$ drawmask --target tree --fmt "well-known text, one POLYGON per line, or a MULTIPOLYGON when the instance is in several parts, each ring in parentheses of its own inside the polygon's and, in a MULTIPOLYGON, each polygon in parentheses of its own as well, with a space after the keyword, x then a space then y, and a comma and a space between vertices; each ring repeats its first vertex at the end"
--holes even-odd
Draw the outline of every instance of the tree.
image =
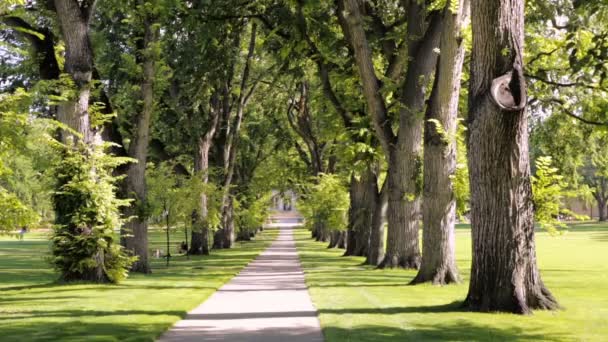
POLYGON ((407 16, 407 35, 410 39, 398 42, 391 38, 391 32, 374 12, 374 8, 355 0, 339 0, 338 14, 342 28, 352 47, 368 108, 376 134, 388 162, 387 180, 388 202, 387 216, 388 224, 387 251, 380 267, 393 267, 418 268, 420 263, 420 252, 418 238, 418 219, 422 186, 422 151, 423 113, 426 97, 426 90, 435 69, 437 56, 435 50, 438 46, 442 22, 442 16, 439 12, 414 1, 408 3, 405 9, 407 16), (373 51, 364 26, 367 19, 379 24, 380 40, 388 44, 383 46, 386 67, 383 77, 379 78, 374 67, 373 51), (391 115, 386 99, 382 96, 384 92, 396 93, 399 115, 391 115), (401 68, 406 70, 405 78, 401 80, 401 68), (393 130, 393 126, 398 128, 397 135, 393 130), (396 85, 392 89, 385 84, 396 85), (396 116, 398 120, 390 120, 396 116))
POLYGON ((526 111, 527 97, 523 68, 524 4, 523 0, 482 1, 475 0, 471 1, 473 37, 471 79, 469 91, 468 143, 471 192, 471 217, 473 248, 473 257, 469 290, 464 306, 477 311, 504 311, 524 314, 536 309, 554 309, 558 307, 556 300, 542 282, 537 264, 535 248, 532 194, 528 150, 528 129, 526 111))
POLYGON ((412 280, 413 284, 430 281, 436 284, 447 284, 460 281, 455 261, 455 231, 456 205, 453 180, 456 174, 458 107, 460 95, 460 80, 464 58, 463 30, 469 9, 469 2, 465 0, 456 3, 456 8, 446 4, 444 11, 444 23, 441 36, 440 53, 435 80, 425 118, 424 141, 423 237, 423 252, 419 274, 412 280))

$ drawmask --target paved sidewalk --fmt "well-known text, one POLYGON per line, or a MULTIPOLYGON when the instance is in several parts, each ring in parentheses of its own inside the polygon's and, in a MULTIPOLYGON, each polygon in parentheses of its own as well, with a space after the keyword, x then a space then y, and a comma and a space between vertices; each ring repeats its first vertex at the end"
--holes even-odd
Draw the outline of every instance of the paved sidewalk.
POLYGON ((322 342, 323 338, 316 311, 312 303, 304 281, 304 275, 300 265, 293 238, 293 227, 281 227, 280 233, 276 241, 234 278, 222 287, 202 304, 193 310, 182 320, 160 338, 160 342, 179 341, 252 341, 277 342, 281 341, 294 342, 322 342))

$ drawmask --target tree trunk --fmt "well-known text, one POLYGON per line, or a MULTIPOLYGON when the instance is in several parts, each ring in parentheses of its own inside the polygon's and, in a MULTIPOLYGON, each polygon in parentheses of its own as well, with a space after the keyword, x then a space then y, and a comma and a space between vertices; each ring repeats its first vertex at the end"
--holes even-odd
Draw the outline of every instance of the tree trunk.
MULTIPOLYGON (((209 180, 209 152, 219 124, 220 113, 219 112, 219 94, 215 93, 212 97, 210 107, 210 111, 211 120, 209 128, 205 133, 199 137, 198 141, 197 152, 195 156, 195 172, 199 174, 202 179, 203 184, 207 184, 209 180)), ((209 237, 208 210, 208 199, 207 194, 203 192, 200 196, 199 208, 195 214, 194 224, 191 235, 191 247, 188 254, 203 255, 209 255, 209 237)))
POLYGON ((222 228, 214 235, 214 244, 214 248, 231 248, 235 240, 234 231, 234 212, 233 203, 234 199, 231 197, 230 190, 234 173, 240 129, 243 119, 246 106, 255 88, 255 82, 247 92, 247 84, 250 74, 251 61, 254 55, 257 29, 257 24, 253 23, 251 29, 251 33, 247 55, 244 66, 240 84, 240 89, 237 101, 236 117, 233 125, 230 122, 230 115, 228 115, 226 143, 223 150, 224 182, 223 186, 222 211, 222 228), (219 241, 215 241, 215 237, 219 237, 219 241))
POLYGON ((430 282, 441 285, 459 282, 459 274, 455 262, 455 199, 452 179, 456 171, 456 140, 458 107, 460 91, 460 80, 464 56, 464 47, 461 30, 468 11, 468 0, 459 0, 457 13, 453 13, 448 4, 444 11, 444 23, 440 46, 441 54, 439 58, 435 81, 426 114, 424 137, 423 237, 423 251, 420 269, 412 284, 430 282))
POLYGON ((329 232, 329 243, 328 248, 336 248, 337 246, 338 245, 340 232, 336 230, 329 232))
POLYGON ((373 182, 376 182, 376 178, 372 169, 368 168, 359 178, 351 175, 350 190, 350 203, 348 221, 347 237, 348 241, 344 256, 366 256, 369 249, 369 242, 371 230, 373 210, 373 203, 370 199, 375 195, 373 182))
POLYGON ((323 242, 327 242, 329 241, 330 235, 328 229, 323 224, 316 222, 314 223, 313 232, 314 230, 316 235, 315 237, 316 241, 323 242))
POLYGON ((413 118, 411 125, 405 129, 409 131, 409 136, 400 135, 398 146, 393 150, 389 159, 388 182, 388 203, 387 216, 388 226, 387 247, 384 259, 380 264, 379 268, 393 268, 397 267, 418 269, 420 262, 419 233, 420 194, 422 189, 421 180, 417 180, 422 172, 421 146, 422 120, 413 118))
POLYGON ((153 54, 149 52, 151 44, 155 42, 157 33, 152 31, 152 22, 148 17, 144 21, 145 30, 144 35, 144 51, 140 51, 144 55, 143 66, 143 79, 141 87, 143 102, 143 108, 136 120, 133 138, 129 147, 129 156, 137 160, 137 162, 130 164, 127 172, 126 183, 129 196, 135 199, 128 213, 135 217, 125 225, 129 235, 124 238, 125 247, 139 258, 132 266, 132 272, 150 273, 150 267, 148 259, 148 227, 145 209, 147 201, 147 193, 145 177, 148 149, 151 117, 154 106, 154 91, 155 63, 153 54))
POLYGON ((376 76, 371 49, 368 43, 364 26, 364 19, 361 13, 361 2, 354 0, 344 0, 338 3, 344 10, 343 28, 350 40, 354 51, 365 99, 371 115, 375 133, 388 159, 388 239, 386 255, 379 267, 393 267, 418 268, 420 261, 420 254, 418 238, 418 220, 422 182, 422 135, 423 115, 419 114, 424 110, 426 89, 436 65, 437 56, 435 51, 438 46, 442 17, 434 11, 429 14, 426 8, 417 1, 408 2, 408 22, 407 34, 409 38, 407 55, 409 61, 404 85, 400 90, 400 99, 399 132, 397 136, 393 133, 386 105, 380 90, 380 80, 376 76))
POLYGON ((337 248, 345 249, 347 246, 347 231, 343 230, 345 231, 339 231, 338 233, 338 237, 335 248, 336 247, 337 248))
MULTIPOLYGON (((57 105, 57 120, 74 131, 78 136, 65 130, 60 132, 62 142, 69 148, 76 149, 78 140, 85 144, 86 148, 80 150, 86 153, 90 153, 89 147, 94 143, 94 133, 90 124, 90 117, 88 112, 93 66, 93 55, 89 35, 89 21, 94 9, 95 1, 86 1, 82 4, 74 0, 55 0, 54 3, 58 19, 65 44, 65 59, 64 66, 65 70, 71 77, 74 82, 76 94, 57 105)), ((105 253, 101 247, 89 255, 82 255, 83 259, 88 258, 95 260, 94 266, 85 267, 81 270, 63 270, 61 277, 64 281, 89 281, 101 283, 111 282, 105 271, 105 253)), ((58 213, 57 206, 55 206, 56 217, 68 217, 71 213, 58 213)), ((84 231, 78 228, 72 233, 85 235, 84 231)))
POLYGON ((529 159, 525 80, 523 74, 524 0, 506 0, 496 1, 472 0, 473 43, 469 103, 468 151, 471 192, 471 217, 473 256, 469 291, 464 306, 475 311, 502 311, 524 314, 536 309, 554 309, 558 307, 557 302, 542 282, 536 261, 534 232, 533 209, 529 159))
POLYGON ((606 208, 607 204, 605 200, 601 200, 601 199, 597 201, 598 205, 598 219, 601 223, 602 222, 606 221, 607 218, 606 213, 606 208))
POLYGON ((388 205, 387 200, 388 198, 386 188, 387 181, 379 193, 377 183, 374 183, 374 191, 375 195, 372 199, 374 211, 372 218, 372 223, 370 239, 370 244, 365 264, 376 266, 380 264, 384 258, 384 240, 385 238, 384 233, 385 217, 388 205))
POLYGON ((65 70, 72 78, 76 87, 76 95, 58 105, 57 114, 58 121, 79 133, 80 137, 75 139, 71 133, 65 131, 61 132, 62 140, 65 144, 70 140, 80 140, 87 144, 92 143, 94 136, 90 123, 90 117, 88 112, 93 66, 93 55, 89 35, 89 20, 94 7, 94 1, 88 1, 92 7, 87 8, 85 4, 81 5, 75 0, 55 0, 55 7, 65 43, 65 70))
POLYGON ((225 213, 222 218, 222 228, 217 231, 214 236, 213 248, 217 249, 232 248, 235 241, 234 216, 234 199, 231 197, 229 197, 228 202, 225 213))

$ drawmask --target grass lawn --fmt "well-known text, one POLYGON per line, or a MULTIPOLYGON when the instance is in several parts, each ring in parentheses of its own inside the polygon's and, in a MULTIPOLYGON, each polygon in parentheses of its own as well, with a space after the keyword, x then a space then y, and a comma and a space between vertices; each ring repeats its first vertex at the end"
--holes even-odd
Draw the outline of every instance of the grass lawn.
POLYGON ((302 229, 297 232, 297 244, 313 301, 318 309, 326 341, 424 341, 428 340, 469 341, 503 341, 507 340, 530 341, 608 341, 608 225, 590 224, 573 225, 565 235, 551 236, 543 232, 537 233, 537 251, 543 280, 565 309, 555 312, 536 311, 532 316, 463 312, 459 308, 467 293, 471 256, 470 230, 460 225, 457 230, 457 262, 464 279, 463 284, 441 287, 429 285, 406 286, 415 275, 416 271, 394 270, 378 270, 362 265, 363 257, 341 257, 343 250, 327 249, 326 244, 312 241, 308 232, 302 229))
MULTIPOLYGON (((164 259, 153 259, 153 273, 149 275, 132 275, 120 285, 75 284, 65 285, 53 283, 57 276, 45 260, 49 250, 47 237, 42 234, 29 233, 23 242, 7 236, 0 236, 0 341, 83 341, 86 335, 86 341, 152 341, 236 274, 277 236, 277 230, 267 230, 256 237, 255 241, 240 243, 234 249, 217 251, 206 257, 191 257, 189 261, 183 256, 173 257, 170 268, 165 268, 164 259)), ((160 231, 152 231, 150 235, 151 248, 164 249, 164 234, 160 231)), ((177 243, 183 240, 183 233, 174 233, 173 238, 177 243)))

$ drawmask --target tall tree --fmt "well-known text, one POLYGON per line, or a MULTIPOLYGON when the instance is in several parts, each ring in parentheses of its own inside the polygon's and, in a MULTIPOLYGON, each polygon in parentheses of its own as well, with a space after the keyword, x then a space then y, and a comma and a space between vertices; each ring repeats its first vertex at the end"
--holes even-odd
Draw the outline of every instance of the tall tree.
MULTIPOLYGON (((375 130, 388 162, 387 184, 388 196, 388 206, 387 213, 388 227, 387 250, 380 267, 393 267, 416 268, 420 265, 420 251, 418 239, 418 219, 422 186, 422 135, 424 118, 423 114, 428 84, 435 69, 437 56, 435 50, 438 46, 441 29, 442 18, 441 14, 416 1, 407 2, 407 41, 385 45, 387 66, 384 77, 393 84, 397 84, 399 110, 397 122, 392 122, 388 106, 383 94, 385 83, 381 82, 374 67, 373 53, 364 24, 367 19, 377 24, 383 24, 373 13, 374 8, 356 0, 341 0, 339 4, 338 14, 345 34, 349 39, 353 49, 365 97, 375 130), (405 79, 401 81, 399 75, 404 67, 406 71, 405 79), (393 126, 399 126, 397 135, 393 130, 393 126)), ((380 25, 381 41, 390 42, 388 29, 384 25, 380 25)))
POLYGON ((469 91, 468 143, 471 192, 471 216, 473 247, 473 255, 470 284, 465 306, 473 310, 484 311, 504 311, 524 314, 536 309, 554 309, 559 305, 541 280, 536 258, 528 144, 528 128, 526 112, 527 97, 523 66, 524 0, 505 0, 495 1, 473 0, 471 4, 473 36, 471 79, 469 91))
POLYGON ((124 239, 124 246, 139 258, 132 266, 132 271, 143 273, 150 273, 150 267, 148 259, 148 220, 146 207, 148 199, 145 179, 152 112, 154 111, 154 86, 156 74, 157 46, 159 31, 159 25, 153 13, 157 4, 153 1, 139 0, 136 7, 142 12, 142 18, 143 37, 138 37, 140 48, 138 53, 142 71, 140 88, 142 104, 139 114, 135 115, 132 138, 129 144, 128 154, 137 161, 130 164, 127 171, 126 186, 128 195, 134 199, 134 203, 127 211, 127 215, 134 217, 126 225, 126 235, 124 239))
POLYGON ((456 205, 453 181, 456 171, 456 143, 458 108, 460 93, 460 81, 464 59, 463 27, 469 11, 469 0, 460 0, 455 9, 449 4, 445 6, 444 13, 445 18, 441 36, 440 53, 434 84, 425 116, 424 145, 423 236, 423 252, 419 274, 411 282, 420 283, 430 281, 436 284, 445 284, 459 281, 459 276, 455 261, 455 231, 456 205))
MULTIPOLYGON (((250 26, 250 37, 247 46, 247 53, 243 64, 241 76, 238 83, 238 90, 230 88, 226 88, 223 95, 226 105, 224 108, 222 120, 224 132, 224 136, 222 148, 223 188, 222 211, 222 228, 215 233, 213 245, 214 248, 231 248, 235 240, 234 213, 234 199, 231 195, 231 187, 233 179, 240 130, 244 117, 247 105, 257 86, 259 80, 250 80, 251 74, 251 64, 255 52, 257 33, 257 22, 252 22, 249 26, 246 20, 241 34, 245 32, 244 28, 250 26), (233 98, 232 91, 237 91, 238 95, 233 98)), ((235 40, 237 46, 240 50, 240 37, 235 40)), ((233 80, 227 80, 230 85, 233 80)))

